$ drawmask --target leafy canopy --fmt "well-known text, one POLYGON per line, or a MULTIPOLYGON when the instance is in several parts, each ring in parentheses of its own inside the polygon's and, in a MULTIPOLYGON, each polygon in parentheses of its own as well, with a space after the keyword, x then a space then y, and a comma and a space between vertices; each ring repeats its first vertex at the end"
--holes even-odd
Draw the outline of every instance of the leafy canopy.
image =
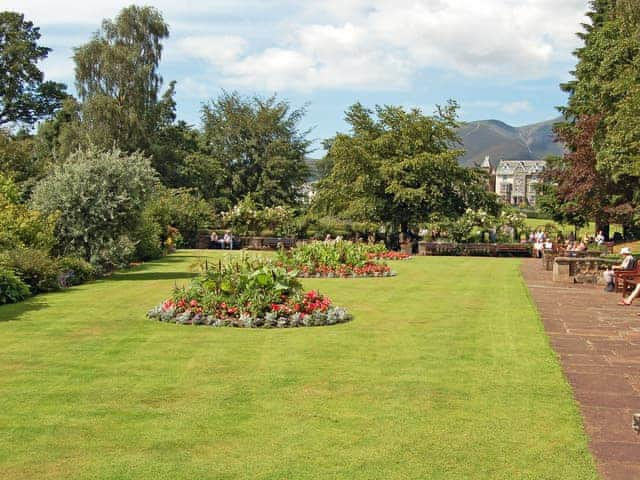
POLYGON ((168 91, 159 102, 158 95, 163 79, 157 72, 162 52, 162 40, 169 36, 169 28, 159 11, 152 7, 141 7, 133 5, 122 10, 114 20, 104 19, 101 28, 88 43, 76 49, 74 54, 76 87, 83 105, 83 127, 91 143, 106 149, 115 145, 127 151, 147 148, 152 134, 161 123, 168 110, 172 115, 174 83, 170 84, 168 91))
POLYGON ((245 98, 236 93, 223 92, 218 98, 204 105, 202 112, 203 126, 203 137, 202 154, 193 165, 194 171, 211 172, 201 180, 213 183, 209 185, 212 190, 225 194, 230 201, 230 208, 250 193, 256 203, 263 206, 292 205, 300 202, 301 188, 308 175, 308 168, 304 160, 310 144, 307 138, 308 131, 301 131, 299 124, 305 113, 305 108, 292 109, 287 101, 278 99, 275 95, 265 99, 259 97, 245 98))
POLYGON ((0 15, 0 125, 15 123, 32 124, 42 118, 53 114, 65 97, 65 85, 50 81, 44 81, 44 73, 38 68, 37 63, 47 58, 51 49, 37 44, 40 37, 39 28, 34 26, 32 22, 24 20, 24 15, 16 12, 2 11, 0 15))
POLYGON ((591 24, 584 25, 585 31, 578 34, 585 44, 574 52, 578 60, 573 80, 560 86, 571 95, 567 105, 561 109, 566 122, 557 129, 559 135, 567 144, 569 151, 561 164, 556 163, 551 176, 558 180, 557 197, 562 209, 569 205, 573 214, 595 219, 600 229, 612 221, 623 223, 626 232, 639 223, 640 187, 640 131, 637 120, 640 110, 640 17, 635 0, 592 0, 590 13, 591 24))
POLYGON ((434 116, 426 116, 418 109, 407 110, 397 106, 376 106, 373 111, 357 103, 346 111, 346 120, 352 129, 350 134, 340 133, 328 142, 329 149, 325 161, 330 167, 330 173, 319 183, 314 209, 322 213, 356 220, 386 223, 394 229, 399 226, 403 232, 411 225, 426 221, 432 216, 457 217, 468 208, 489 207, 495 210, 495 203, 478 172, 460 167, 456 158, 463 152, 456 147, 460 143, 454 129, 458 126, 456 118, 458 106, 450 101, 444 108, 438 107, 434 116))

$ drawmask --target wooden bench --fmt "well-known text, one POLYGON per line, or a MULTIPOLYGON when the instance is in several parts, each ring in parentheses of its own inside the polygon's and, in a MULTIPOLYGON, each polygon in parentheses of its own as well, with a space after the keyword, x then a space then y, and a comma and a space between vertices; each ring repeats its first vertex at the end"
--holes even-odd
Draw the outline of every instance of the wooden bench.
POLYGON ((498 256, 502 255, 507 256, 531 256, 531 246, 528 244, 496 244, 496 255, 498 256))
POLYGON ((283 237, 266 237, 262 239, 262 247, 266 249, 280 249, 278 248, 291 249, 295 244, 295 239, 283 237))
POLYGON ((476 256, 496 256, 496 244, 480 243, 469 243, 467 244, 462 244, 461 246, 463 255, 476 256))
POLYGON ((624 296, 625 290, 625 282, 627 279, 631 280, 635 278, 640 276, 640 261, 636 261, 635 269, 631 270, 614 270, 614 280, 616 291, 622 291, 624 296))
POLYGON ((422 241, 424 242, 419 242, 419 254, 424 255, 457 255, 457 249, 456 244, 452 243, 432 242, 426 242, 422 241))
POLYGON ((627 276, 622 279, 622 295, 623 297, 635 289, 640 281, 640 273, 635 275, 631 275, 627 276))

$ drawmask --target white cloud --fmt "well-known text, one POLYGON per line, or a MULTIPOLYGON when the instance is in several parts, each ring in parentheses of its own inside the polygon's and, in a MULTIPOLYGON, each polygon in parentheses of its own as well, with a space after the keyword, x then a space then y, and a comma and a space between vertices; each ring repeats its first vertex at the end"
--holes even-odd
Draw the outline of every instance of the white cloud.
MULTIPOLYGON (((330 0, 322 2, 309 2, 301 15, 284 20, 280 34, 273 37, 271 45, 219 67, 224 82, 257 88, 310 90, 317 88, 396 89, 410 86, 417 73, 430 69, 443 70, 469 78, 505 80, 535 79, 564 72, 571 51, 579 44, 575 34, 584 18, 587 0, 568 0, 560 3, 550 0, 445 0, 424 1, 402 0, 330 0), (316 21, 306 21, 315 16, 316 21), (556 71, 558 63, 563 66, 556 71)), ((506 108, 523 110, 524 105, 514 105, 506 108)))
MULTIPOLYGON (((433 69, 481 81, 488 79, 502 82, 564 75, 571 58, 569 53, 580 44, 574 33, 580 30, 588 4, 587 0, 373 0, 311 0, 303 3, 286 0, 259 1, 213 0, 184 0, 178 3, 167 0, 154 0, 153 5, 160 10, 173 29, 166 43, 166 61, 197 59, 208 64, 222 85, 234 85, 271 90, 292 89, 302 91, 339 88, 389 90, 409 88, 419 74, 433 69), (257 24, 268 25, 257 33, 257 24)), ((80 25, 97 29, 102 18, 111 18, 131 0, 105 0, 98 3, 67 0, 4 0, 3 8, 23 11, 38 25, 80 25)))
POLYGON ((69 85, 73 84, 75 71, 75 65, 70 55, 66 57, 59 56, 55 57, 50 57, 44 60, 40 66, 43 71, 46 72, 45 79, 67 83, 69 85))
POLYGON ((58 0, 2 0, 2 9, 23 12, 29 20, 39 25, 69 24, 94 26, 98 29, 103 18, 113 18, 120 10, 133 4, 142 5, 150 5, 158 9, 163 15, 165 19, 169 19, 181 16, 191 16, 197 24, 199 15, 203 20, 209 15, 226 15, 241 12, 261 11, 269 8, 269 4, 275 4, 287 3, 276 0, 268 2, 257 0, 244 0, 240 2, 236 0, 185 0, 178 2, 171 0, 135 1, 129 0, 102 0, 98 1, 58 0))
POLYGON ((502 111, 508 114, 514 114, 532 110, 531 102, 524 100, 519 100, 521 101, 516 101, 504 104, 500 107, 502 111))
POLYGON ((178 47, 173 55, 185 55, 194 58, 205 60, 216 66, 221 66, 237 60, 247 47, 248 42, 244 38, 236 36, 223 36, 204 35, 200 36, 188 36, 178 40, 178 47))

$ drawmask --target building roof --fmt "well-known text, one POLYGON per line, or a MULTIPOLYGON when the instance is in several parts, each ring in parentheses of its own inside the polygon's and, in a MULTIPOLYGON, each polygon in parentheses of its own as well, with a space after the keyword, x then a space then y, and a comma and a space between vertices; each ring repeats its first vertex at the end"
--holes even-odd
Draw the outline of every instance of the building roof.
POLYGON ((544 168, 547 162, 543 160, 500 160, 496 170, 496 175, 511 175, 518 170, 523 170, 528 175, 540 173, 544 168))

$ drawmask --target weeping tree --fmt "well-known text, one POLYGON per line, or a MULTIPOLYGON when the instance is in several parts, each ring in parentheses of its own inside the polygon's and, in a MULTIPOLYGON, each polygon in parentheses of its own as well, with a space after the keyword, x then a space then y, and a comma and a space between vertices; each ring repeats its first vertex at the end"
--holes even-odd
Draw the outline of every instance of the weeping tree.
POLYGON ((116 146, 126 151, 145 150, 149 147, 153 134, 168 114, 171 120, 173 113, 173 82, 166 93, 159 98, 163 80, 157 71, 162 55, 162 40, 169 36, 169 28, 159 11, 152 7, 141 7, 133 5, 122 10, 114 20, 105 19, 100 29, 88 43, 74 50, 76 88, 82 104, 82 130, 88 137, 88 142, 106 149, 116 146))

